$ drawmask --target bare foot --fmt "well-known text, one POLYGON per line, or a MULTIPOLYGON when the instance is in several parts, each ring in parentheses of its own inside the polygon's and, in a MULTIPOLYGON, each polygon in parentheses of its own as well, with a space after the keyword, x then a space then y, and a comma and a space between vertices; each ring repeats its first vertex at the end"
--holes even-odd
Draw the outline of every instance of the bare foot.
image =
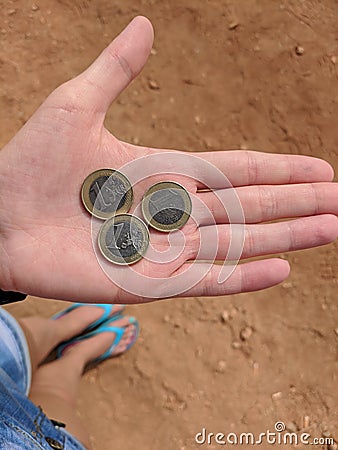
MULTIPOLYGON (((48 319, 36 316, 18 319, 18 321, 25 334, 30 352, 32 367, 33 373, 40 363, 44 361, 47 356, 55 347, 63 342, 82 334, 89 325, 101 317, 103 313, 103 309, 98 306, 84 306, 75 309, 56 320, 48 319)), ((123 310, 123 306, 119 305, 113 305, 111 315, 119 314, 123 310)))
MULTIPOLYGON (((70 357, 73 359, 75 358, 83 364, 86 364, 94 360, 99 357, 110 348, 113 343, 116 336, 114 332, 110 332, 103 332, 84 340, 70 345, 66 347, 62 354, 62 358, 70 357)), ((120 341, 111 354, 111 356, 117 356, 125 351, 134 338, 137 331, 136 326, 133 322, 135 320, 129 316, 124 316, 106 325, 120 328, 124 328, 125 332, 120 341)))

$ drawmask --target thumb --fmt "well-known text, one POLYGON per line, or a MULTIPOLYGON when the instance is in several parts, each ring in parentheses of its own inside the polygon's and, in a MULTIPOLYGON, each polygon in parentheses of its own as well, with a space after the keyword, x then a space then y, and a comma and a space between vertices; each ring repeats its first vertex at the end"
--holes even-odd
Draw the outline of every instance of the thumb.
POLYGON ((64 84, 61 88, 68 101, 72 102, 76 106, 87 111, 91 111, 105 114, 112 103, 117 97, 140 72, 145 64, 152 48, 154 35, 152 26, 149 20, 141 15, 132 20, 129 24, 113 41, 85 71, 75 78, 64 84))

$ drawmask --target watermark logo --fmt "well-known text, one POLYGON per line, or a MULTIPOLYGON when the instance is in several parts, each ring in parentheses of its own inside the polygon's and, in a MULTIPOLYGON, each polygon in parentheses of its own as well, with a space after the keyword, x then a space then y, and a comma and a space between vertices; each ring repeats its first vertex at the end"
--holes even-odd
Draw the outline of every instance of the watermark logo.
POLYGON ((239 445, 252 446, 266 444, 273 445, 277 444, 278 445, 292 446, 305 445, 328 445, 334 445, 334 439, 331 437, 319 437, 321 438, 312 437, 309 433, 303 432, 287 432, 285 423, 281 421, 277 421, 274 425, 274 430, 269 430, 256 434, 249 432, 236 433, 232 432, 227 433, 221 432, 210 432, 205 428, 196 434, 194 440, 198 445, 211 446, 217 445, 221 446, 230 445, 239 445))
POLYGON ((285 426, 284 422, 279 421, 277 422, 276 422, 274 426, 276 431, 278 432, 282 432, 286 430, 286 424, 285 426))

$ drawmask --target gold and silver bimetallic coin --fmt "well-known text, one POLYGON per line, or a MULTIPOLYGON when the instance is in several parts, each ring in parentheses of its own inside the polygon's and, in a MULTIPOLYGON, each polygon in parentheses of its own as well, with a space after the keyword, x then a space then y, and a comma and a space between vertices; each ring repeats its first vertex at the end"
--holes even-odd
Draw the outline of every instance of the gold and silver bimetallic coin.
POLYGON ((106 259, 113 263, 121 265, 130 265, 142 259, 145 254, 149 244, 149 233, 148 228, 142 220, 135 216, 128 214, 121 214, 112 217, 105 222, 101 227, 99 234, 98 241, 99 247, 101 252, 106 259))
POLYGON ((94 216, 101 219, 106 219, 116 214, 124 213, 128 212, 132 204, 133 198, 133 192, 131 184, 125 175, 116 170, 110 169, 100 169, 90 174, 85 180, 82 186, 81 193, 81 197, 85 208, 94 216))
POLYGON ((186 224, 190 216, 192 208, 192 204, 190 196, 183 186, 177 183, 167 181, 165 182, 161 182, 151 186, 145 194, 142 201, 142 210, 145 221, 152 227, 157 230, 164 232, 168 232, 180 229, 186 224))

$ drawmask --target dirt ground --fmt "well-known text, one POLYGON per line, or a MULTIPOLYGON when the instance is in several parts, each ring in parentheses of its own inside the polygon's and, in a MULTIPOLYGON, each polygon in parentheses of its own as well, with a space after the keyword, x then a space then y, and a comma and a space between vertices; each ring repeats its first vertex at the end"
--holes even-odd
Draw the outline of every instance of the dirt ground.
MULTIPOLYGON (((336 0, 86 0, 0 1, 0 146, 9 140, 53 88, 84 69, 134 15, 143 14, 152 19, 156 34, 154 50, 143 73, 116 102, 107 118, 107 127, 124 140, 151 146, 191 150, 248 148, 271 152, 303 154, 325 158, 338 170, 338 37, 337 26, 338 4, 336 0)), ((188 450, 198 448, 220 448, 215 444, 198 446, 193 437, 204 428, 213 433, 248 432, 259 433, 274 429, 275 421, 283 421, 290 431, 303 430, 315 437, 333 435, 338 442, 338 361, 337 248, 337 244, 283 256, 291 262, 291 277, 280 286, 261 292, 216 299, 174 300, 127 308, 139 319, 142 329, 139 342, 127 355, 106 362, 84 376, 77 410, 91 434, 94 450, 188 450), (245 340, 241 339, 241 331, 248 326, 253 333, 245 340)), ((65 307, 66 303, 39 299, 31 299, 7 308, 18 317, 35 314, 47 316, 65 307)), ((260 448, 271 448, 266 442, 260 448)))

